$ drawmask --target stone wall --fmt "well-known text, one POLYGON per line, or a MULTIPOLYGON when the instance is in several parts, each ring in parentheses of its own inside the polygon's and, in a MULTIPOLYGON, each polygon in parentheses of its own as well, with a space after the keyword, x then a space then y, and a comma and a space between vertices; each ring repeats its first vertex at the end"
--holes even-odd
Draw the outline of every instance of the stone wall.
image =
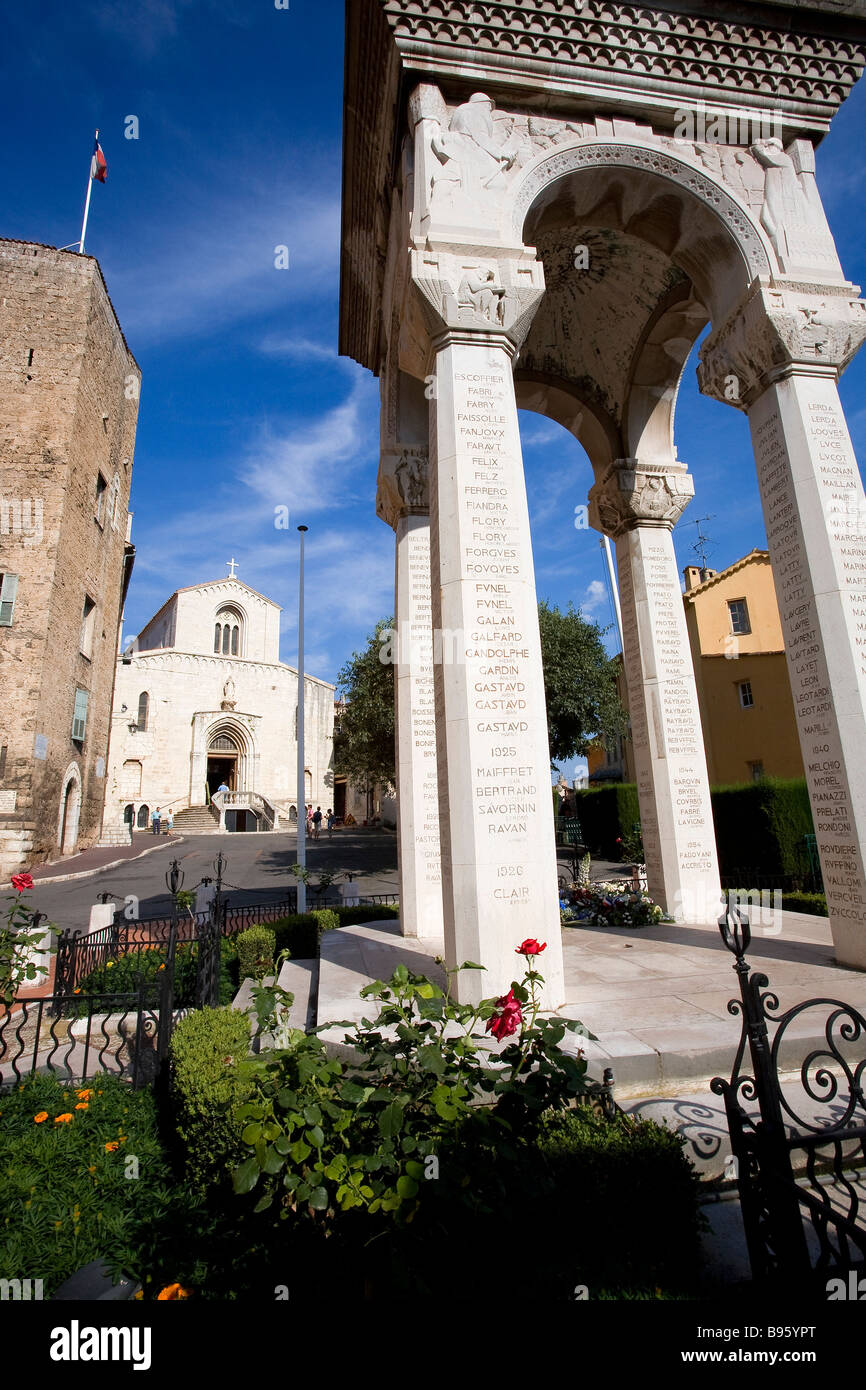
POLYGON ((103 808, 112 686, 127 546, 128 504, 141 373, 124 340, 96 260, 30 243, 0 240, 0 548, 0 572, 19 577, 12 625, 0 627, 0 703, 3 713, 0 759, 0 881, 14 871, 59 855, 65 786, 73 787, 67 811, 67 850, 93 845, 99 833, 103 808), (76 688, 89 694, 84 740, 71 738, 76 688), (81 652, 85 596, 94 602, 89 656, 81 652), (105 483, 101 520, 96 520, 98 475, 105 483))

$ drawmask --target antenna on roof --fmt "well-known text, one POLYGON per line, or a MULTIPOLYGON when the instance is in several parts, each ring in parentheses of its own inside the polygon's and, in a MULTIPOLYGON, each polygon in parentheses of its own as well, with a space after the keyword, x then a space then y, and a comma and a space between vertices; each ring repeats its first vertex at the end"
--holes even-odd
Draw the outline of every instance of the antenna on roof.
POLYGON ((697 540, 691 548, 699 557, 701 561, 701 569, 705 571, 707 567, 707 560, 708 552, 715 548, 709 537, 701 529, 702 523, 715 519, 710 514, 696 519, 689 523, 696 525, 698 532, 697 540))

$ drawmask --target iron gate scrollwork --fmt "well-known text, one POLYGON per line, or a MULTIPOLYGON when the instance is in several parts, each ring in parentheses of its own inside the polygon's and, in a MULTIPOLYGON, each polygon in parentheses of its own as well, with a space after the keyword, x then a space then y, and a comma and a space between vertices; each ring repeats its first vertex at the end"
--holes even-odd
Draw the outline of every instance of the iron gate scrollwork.
POLYGON ((745 958, 751 939, 749 921, 736 912, 730 912, 718 923, 725 944, 734 955, 741 997, 728 1002, 729 1013, 742 1016, 742 1031, 730 1079, 713 1078, 710 1089, 724 1099, 752 1273, 757 1282, 799 1290, 852 1270, 862 1270, 866 1261, 866 1228, 854 1171, 866 1161, 866 1018, 852 1006, 836 999, 820 997, 804 1001, 779 1014, 779 997, 769 989, 768 976, 751 968, 745 958), (803 1023, 809 1024, 806 1056, 802 1058, 803 1023), (743 1071, 747 1045, 753 1074, 743 1071), (771 1040, 767 1024, 776 1026, 771 1040))

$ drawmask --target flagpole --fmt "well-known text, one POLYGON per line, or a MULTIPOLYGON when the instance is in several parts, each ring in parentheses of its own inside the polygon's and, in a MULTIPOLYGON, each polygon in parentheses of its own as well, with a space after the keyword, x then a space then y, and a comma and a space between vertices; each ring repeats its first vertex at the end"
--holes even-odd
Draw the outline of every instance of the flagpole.
MULTIPOLYGON (((297 863, 302 870, 306 864, 306 828, 305 739, 304 718, 305 708, 304 641, 304 538, 308 529, 304 524, 297 527, 300 534, 298 648, 297 757, 297 797, 298 801, 297 824, 297 863)), ((299 913, 306 913, 306 885, 303 877, 299 876, 298 881, 296 906, 299 913)))
MULTIPOLYGON (((92 174, 94 157, 92 154, 89 168, 87 190, 81 232, 79 247, 79 254, 85 254, 85 237, 90 204, 93 180, 92 174)), ((95 133, 95 141, 98 142, 99 129, 95 133)))

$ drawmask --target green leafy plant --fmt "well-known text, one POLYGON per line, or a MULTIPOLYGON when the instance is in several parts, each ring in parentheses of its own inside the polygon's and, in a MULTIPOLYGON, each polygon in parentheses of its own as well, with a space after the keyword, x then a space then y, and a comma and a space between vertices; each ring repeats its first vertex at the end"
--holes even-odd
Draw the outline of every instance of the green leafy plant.
POLYGON ((140 1278, 145 1272, 142 1250, 150 1224, 161 1220, 171 1201, 171 1175, 160 1146, 154 1097, 148 1090, 134 1091, 118 1079, 103 1074, 78 1086, 63 1085, 53 1077, 33 1076, 0 1099, 0 1278, 42 1278, 46 1299, 66 1279, 92 1259, 104 1259, 115 1274, 123 1270, 140 1278))
POLYGON ((180 1020, 173 1031, 170 1047, 171 1093, 175 1110, 177 1131, 184 1153, 185 1175, 195 1187, 202 1189, 223 1180, 242 1154, 237 1108, 249 1097, 251 1084, 250 1021, 247 1015, 231 1008, 203 1008, 180 1020))
POLYGON ((42 945, 46 937, 50 939, 52 926, 34 926, 35 912, 21 896, 27 889, 33 889, 33 879, 28 873, 12 876, 12 884, 18 896, 11 899, 6 915, 6 925, 0 928, 0 1005, 9 1006, 22 986, 33 983, 39 976, 47 975, 48 967, 32 960, 34 952, 56 953, 53 945, 42 945))
MULTIPOLYGON (((521 981, 514 981, 507 996, 473 1005, 456 1003, 437 984, 399 964, 388 982, 376 981, 361 992, 379 1005, 376 1017, 351 1026, 345 1038, 359 1062, 352 1066, 329 1055, 317 1035, 296 1034, 292 1047, 272 1060, 255 1079, 255 1093, 237 1115, 246 1122, 240 1137, 249 1154, 233 1176, 239 1194, 257 1190, 256 1212, 272 1210, 277 1219, 305 1217, 328 1225, 339 1214, 362 1209, 372 1216, 411 1218, 417 1207, 426 1165, 468 1127, 506 1145, 517 1128, 526 1131, 546 1108, 560 1106, 588 1091, 585 1059, 558 1048, 567 1029, 590 1036, 579 1023, 539 1017, 542 975, 529 963, 521 981), (515 1038, 498 1052, 485 1033, 500 1043, 515 1038)), ((529 940, 517 949, 527 963, 545 947, 529 940)), ((468 961, 460 970, 481 968, 468 961)))

